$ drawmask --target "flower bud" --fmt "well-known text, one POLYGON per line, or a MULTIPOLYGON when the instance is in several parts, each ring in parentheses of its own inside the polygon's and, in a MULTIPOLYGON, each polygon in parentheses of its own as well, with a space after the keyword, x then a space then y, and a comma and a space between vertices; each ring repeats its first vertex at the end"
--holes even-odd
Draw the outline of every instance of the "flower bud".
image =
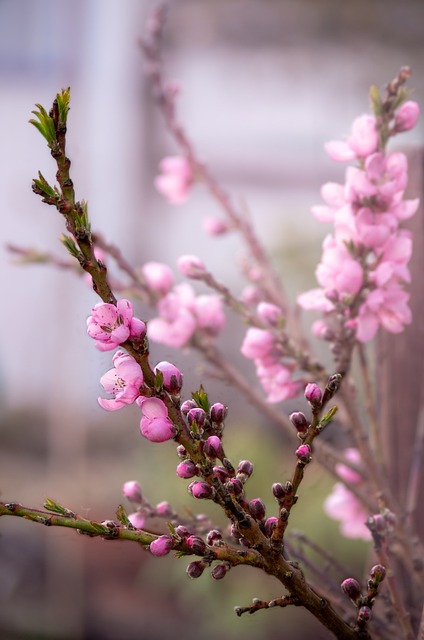
POLYGON ((181 538, 188 538, 191 534, 191 533, 188 528, 182 525, 178 525, 175 530, 175 534, 177 535, 181 538))
POLYGON ((386 575, 386 570, 384 566, 379 564, 374 566, 373 566, 370 571, 370 577, 373 581, 374 583, 378 584, 383 581, 386 575))
POLYGON ((240 496, 243 492, 243 485, 238 478, 230 478, 226 483, 226 487, 229 492, 230 493, 236 496, 240 496))
POLYGON ((171 363, 166 361, 162 361, 155 366, 154 372, 161 371, 163 378, 163 387, 172 395, 178 395, 180 392, 183 384, 182 379, 182 375, 178 368, 171 363))
POLYGON ((194 497, 198 499, 211 499, 214 494, 214 489, 210 485, 205 482, 194 481, 187 487, 190 494, 194 497))
POLYGON ((361 595, 361 588, 359 582, 353 578, 348 578, 343 581, 341 585, 341 589, 344 594, 354 602, 356 602, 361 595))
POLYGON ((264 528, 264 532, 267 537, 271 537, 272 533, 277 525, 278 519, 277 517, 270 517, 265 521, 264 528))
POLYGON ((199 578, 202 574, 206 566, 204 562, 202 561, 192 561, 188 566, 186 570, 187 575, 192 579, 199 578))
POLYGON ((302 434, 306 433, 309 425, 308 421, 306 417, 303 412, 297 411, 299 412, 293 412, 289 417, 290 420, 295 427, 298 433, 302 434))
POLYGON ((285 497, 286 493, 285 489, 281 483, 274 483, 272 486, 272 491, 274 496, 277 500, 281 500, 285 497))
POLYGON ((220 402, 213 404, 210 408, 210 416, 213 423, 221 424, 225 420, 227 413, 227 407, 220 402))
POLYGON ((420 111, 419 105, 413 101, 407 101, 400 107, 395 117, 395 128, 397 132, 407 131, 415 127, 419 117, 420 111))
POLYGON ((222 466, 218 465, 213 467, 213 471, 214 473, 223 484, 226 480, 227 480, 229 475, 227 470, 222 466))
POLYGON ((167 501, 163 501, 159 503, 158 503, 155 508, 155 513, 157 516, 164 517, 171 517, 175 514, 174 513, 170 505, 167 501))
POLYGON ((131 523, 135 529, 143 529, 146 520, 145 515, 138 511, 128 515, 128 518, 131 523))
POLYGON ((247 478, 248 478, 252 475, 254 468, 254 466, 252 462, 248 460, 243 460, 239 462, 237 469, 237 474, 243 475, 247 478))
POLYGON ((202 555, 205 553, 206 549, 206 544, 200 536, 192 535, 187 538, 186 542, 187 544, 195 554, 202 555))
POLYGON ((172 538, 166 535, 162 535, 155 540, 150 543, 149 549, 152 554, 157 557, 166 555, 170 552, 173 547, 173 542, 172 538))
POLYGON ((136 481, 128 481, 124 483, 122 490, 124 496, 129 500, 134 503, 141 504, 142 502, 142 497, 141 488, 140 484, 136 481))
POLYGON ((206 455, 211 458, 222 457, 222 450, 221 441, 218 436, 209 436, 204 443, 203 450, 206 455))
POLYGON ((306 399, 312 406, 317 407, 321 407, 322 393, 319 387, 314 383, 310 383, 306 385, 304 394, 306 399))
POLYGON ((181 478, 186 479, 191 478, 194 476, 198 475, 198 471, 197 467, 193 461, 189 459, 182 461, 177 467, 176 470, 177 475, 181 478))
POLYGON ((215 217, 207 217, 203 219, 203 227, 205 232, 210 235, 213 236, 221 235, 225 233, 229 230, 229 226, 227 222, 215 217))
POLYGON ((267 325, 271 327, 276 327, 283 321, 284 317, 282 310, 277 306, 271 303, 261 302, 257 308, 257 312, 260 319, 267 325))
POLYGON ((190 410, 197 407, 196 402, 193 400, 187 400, 181 404, 180 410, 183 415, 187 415, 190 410))
POLYGON ((309 463, 311 459, 311 450, 310 446, 306 444, 301 444, 296 451, 296 455, 300 462, 304 463, 305 464, 309 463))
POLYGON ((185 458, 187 457, 188 453, 186 449, 183 445, 178 445, 177 449, 177 453, 178 457, 186 459, 185 458))
POLYGON ((368 622, 371 618, 372 613, 371 608, 367 606, 364 606, 359 609, 358 614, 358 621, 364 622, 368 622))
POLYGON ((156 262, 148 262, 143 265, 141 270, 148 287, 157 293, 163 296, 169 292, 173 284, 174 278, 172 271, 168 265, 156 262))
POLYGON ((229 569, 228 565, 223 563, 222 563, 215 565, 211 572, 212 579, 219 580, 223 578, 224 578, 229 569))
POLYGON ((187 415, 188 423, 190 426, 195 422, 199 428, 203 427, 206 418, 206 414, 204 410, 196 407, 197 408, 190 409, 187 415))
POLYGON ((249 503, 249 510, 251 514, 255 520, 260 521, 265 517, 266 508, 264 502, 259 498, 254 498, 249 503))
POLYGON ((198 279, 202 277, 207 274, 206 268, 203 262, 199 257, 192 255, 183 255, 178 260, 178 267, 181 273, 186 277, 193 279, 198 279))
POLYGON ((207 537, 206 538, 207 544, 211 546, 215 544, 219 541, 222 540, 222 536, 221 532, 216 529, 213 529, 207 533, 207 537))

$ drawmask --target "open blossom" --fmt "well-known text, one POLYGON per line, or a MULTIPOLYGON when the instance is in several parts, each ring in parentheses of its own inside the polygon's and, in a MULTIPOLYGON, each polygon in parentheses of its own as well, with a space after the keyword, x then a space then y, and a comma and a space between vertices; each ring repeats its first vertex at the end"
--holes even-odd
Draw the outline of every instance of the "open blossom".
MULTIPOLYGON (((333 232, 324 239, 322 257, 315 273, 320 287, 301 294, 298 298, 298 304, 304 308, 318 310, 327 315, 331 324, 331 314, 336 308, 336 301, 344 304, 346 327, 355 330, 358 341, 365 342, 373 338, 380 326, 393 333, 401 332, 411 321, 411 313, 408 304, 409 295, 403 289, 404 283, 411 281, 408 265, 412 252, 412 241, 410 233, 398 227, 402 221, 414 215, 419 205, 418 199, 409 200, 403 199, 408 177, 407 157, 401 152, 385 153, 378 149, 378 139, 373 116, 362 116, 354 122, 351 137, 341 143, 328 143, 327 150, 334 160, 360 159, 361 165, 346 168, 345 184, 326 183, 320 192, 326 204, 313 207, 312 213, 319 221, 333 223, 333 232)), ((403 113, 401 106, 395 119, 395 131, 397 118, 408 117, 410 107, 405 103, 403 113)), ((411 106, 411 117, 407 124, 415 124, 416 109, 411 106)), ((324 337, 332 332, 326 332, 321 324, 320 332, 324 337)))
POLYGON ((92 314, 87 320, 87 332, 89 336, 96 340, 96 347, 102 351, 106 351, 113 350, 128 339, 141 339, 145 336, 146 330, 146 326, 144 322, 133 316, 133 308, 131 302, 125 299, 117 300, 116 306, 108 303, 98 303, 92 310, 92 314))
POLYGON ((171 347, 180 348, 187 345, 196 330, 201 330, 205 335, 215 336, 220 332, 225 323, 225 316, 223 311, 221 299, 215 295, 203 295, 196 297, 194 290, 190 284, 184 282, 176 286, 165 296, 159 302, 157 306, 159 316, 150 321, 148 327, 149 338, 154 341, 171 347))
POLYGON ((168 416, 168 410, 163 401, 155 397, 147 398, 141 396, 137 398, 136 402, 141 409, 143 414, 140 423, 140 430, 142 435, 149 440, 153 442, 163 442, 169 440, 175 436, 176 429, 168 416))
POLYGON ((172 204, 183 204, 188 198, 190 189, 193 182, 193 174, 189 163, 187 159, 181 156, 167 156, 159 164, 161 174, 157 176, 154 182, 156 189, 172 204))
POLYGON ((115 411, 126 405, 133 403, 140 394, 139 390, 143 382, 143 374, 140 366, 131 355, 119 350, 113 356, 114 368, 105 373, 102 377, 100 381, 106 392, 113 395, 113 399, 97 398, 101 407, 109 411, 115 411))

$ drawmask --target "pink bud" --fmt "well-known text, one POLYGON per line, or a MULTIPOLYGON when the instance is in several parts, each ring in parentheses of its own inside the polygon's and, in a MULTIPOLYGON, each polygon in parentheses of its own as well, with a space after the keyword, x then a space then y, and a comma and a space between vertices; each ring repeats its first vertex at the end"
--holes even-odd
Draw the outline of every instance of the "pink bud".
POLYGON ((224 221, 218 218, 212 217, 207 217, 203 219, 203 227, 205 232, 212 236, 222 235, 227 232, 229 228, 228 224, 224 221))
POLYGON ((314 383, 310 383, 306 385, 304 394, 306 399, 311 405, 320 407, 322 398, 322 393, 319 387, 314 383))
POLYGON ((156 515, 162 517, 172 517, 174 512, 173 511, 170 505, 167 501, 162 501, 156 505, 155 510, 156 515))
POLYGON ((260 319, 267 325, 271 327, 277 327, 281 323, 284 318, 281 308, 273 304, 269 303, 261 302, 257 308, 257 312, 260 319))
POLYGON ((359 609, 358 614, 358 621, 367 622, 371 619, 372 612, 370 607, 366 606, 364 606, 359 609))
POLYGON ((183 255, 178 260, 178 267, 181 273, 186 277, 193 279, 203 278, 202 277, 207 274, 206 268, 202 260, 196 256, 192 255, 183 255))
POLYGON ((265 517, 266 508, 264 502, 259 498, 255 498, 257 499, 252 499, 249 503, 249 510, 251 514, 255 520, 260 521, 265 517))
POLYGON ((306 444, 301 444, 296 451, 296 456, 298 457, 299 461, 305 464, 309 463, 311 459, 311 450, 310 446, 306 444))
POLYGON ((206 549, 206 545, 202 538, 196 535, 192 535, 187 538, 186 542, 193 552, 194 553, 198 555, 202 555, 205 553, 206 549))
POLYGON ((231 478, 227 481, 226 486, 229 492, 236 496, 240 496, 243 492, 243 485, 241 481, 237 478, 231 478))
POLYGON ((222 536, 221 532, 215 529, 209 531, 206 538, 207 542, 207 544, 211 546, 222 540, 222 536))
POLYGON ((218 465, 213 467, 213 471, 214 473, 223 484, 228 478, 228 471, 222 466, 218 465))
POLYGON ((281 483, 274 483, 272 486, 272 491, 274 496, 277 500, 281 500, 285 497, 287 492, 286 491, 281 483))
POLYGON ((214 490, 208 483, 195 481, 188 486, 188 490, 192 496, 198 499, 209 499, 213 497, 214 493, 214 490))
POLYGON ((293 412, 289 417, 290 420, 295 427, 298 433, 302 434, 306 433, 309 425, 305 415, 301 412, 293 412))
POLYGON ((207 456, 211 458, 215 458, 222 455, 222 450, 221 441, 218 436, 211 436, 204 442, 204 446, 203 448, 204 452, 207 456))
POLYGON ((351 578, 347 578, 349 579, 344 580, 341 585, 341 589, 346 596, 350 598, 355 603, 361 595, 361 590, 360 585, 357 580, 351 578))
POLYGON ((154 372, 160 371, 163 376, 163 387, 173 395, 176 395, 180 393, 182 386, 182 375, 178 368, 171 363, 166 361, 162 361, 155 366, 154 372))
POLYGON ((142 513, 138 511, 128 515, 128 518, 132 525, 137 529, 143 529, 143 528, 145 524, 145 517, 142 513))
POLYGON ((237 474, 240 474, 248 478, 252 475, 254 468, 254 466, 252 462, 248 460, 243 460, 239 462, 237 469, 237 474))
POLYGON ((419 117, 420 111, 419 105, 413 101, 408 101, 402 105, 398 111, 395 117, 395 128, 397 132, 407 131, 415 127, 419 117))
POLYGON ((166 555, 172 550, 173 546, 173 541, 171 537, 164 535, 162 535, 155 540, 150 543, 149 549, 152 554, 157 557, 166 555))
POLYGON ((188 528, 182 525, 178 525, 175 530, 175 534, 182 538, 182 539, 187 538, 191 535, 191 533, 188 528))
POLYGON ((221 424, 224 420, 227 414, 227 407, 221 403, 216 403, 211 406, 210 411, 210 415, 212 422, 219 424, 221 424))
POLYGON ((265 521, 264 530, 265 534, 267 537, 271 537, 272 533, 276 526, 278 522, 278 518, 276 517, 270 517, 265 521))
POLYGON ((193 461, 189 460, 185 460, 178 465, 176 471, 177 475, 181 478, 187 479, 192 477, 198 474, 198 470, 196 466, 193 461))
POLYGON ((374 583, 378 584, 383 581, 386 575, 386 570, 384 566, 379 564, 374 566, 373 566, 370 571, 370 577, 373 581, 374 583))
POLYGON ((206 414, 204 410, 196 407, 190 410, 187 415, 188 423, 191 427, 195 422, 198 427, 202 427, 204 425, 206 417, 206 414))
POLYGON ((193 400, 187 400, 181 404, 180 410, 183 415, 187 415, 190 410, 197 407, 196 402, 193 400))
POLYGON ((229 569, 228 565, 223 563, 222 563, 215 565, 211 572, 212 579, 219 580, 223 578, 224 578, 229 569))
POLYGON ((171 290, 174 280, 173 272, 168 265, 157 262, 147 262, 142 266, 141 271, 149 288, 162 296, 164 296, 171 290))
POLYGON ((142 496, 140 484, 136 481, 128 481, 124 483, 122 490, 124 497, 128 498, 132 502, 141 504, 142 500, 142 496))

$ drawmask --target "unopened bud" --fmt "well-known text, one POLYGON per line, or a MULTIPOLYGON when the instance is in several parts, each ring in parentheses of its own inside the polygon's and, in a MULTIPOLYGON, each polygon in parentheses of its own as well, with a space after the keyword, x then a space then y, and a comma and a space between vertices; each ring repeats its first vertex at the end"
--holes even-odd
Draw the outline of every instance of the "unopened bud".
POLYGON ((192 561, 188 566, 186 570, 187 575, 191 578, 194 579, 199 578, 202 574, 206 566, 204 562, 202 561, 192 561))
POLYGON ((132 525, 135 529, 143 529, 145 522, 146 518, 144 514, 138 511, 128 515, 128 518, 132 525))
POLYGON ((171 537, 164 535, 158 538, 150 543, 149 549, 152 555, 159 557, 160 556, 166 555, 170 552, 173 547, 173 541, 171 537))
POLYGON ((194 497, 198 499, 209 499, 213 497, 214 493, 214 489, 208 484, 204 482, 198 482, 196 481, 191 483, 188 487, 188 491, 194 497))
POLYGON ((271 303, 261 302, 257 308, 257 312, 259 317, 263 323, 271 327, 277 327, 284 319, 283 311, 277 306, 271 303))
POLYGON ((197 408, 190 409, 187 415, 187 416, 188 423, 191 427, 195 422, 198 427, 203 427, 206 418, 206 414, 204 410, 200 408, 196 407, 197 408))
POLYGON ((226 479, 227 481, 229 475, 227 470, 222 466, 218 465, 213 467, 213 471, 214 473, 222 483, 226 482, 226 479))
POLYGON ((178 457, 182 458, 186 458, 188 454, 187 450, 186 449, 183 445, 178 445, 177 449, 177 453, 178 457))
POLYGON ((341 588, 342 592, 354 602, 356 602, 361 595, 361 589, 360 585, 357 580, 353 578, 349 578, 342 581, 341 588))
POLYGON ((305 464, 309 463, 311 459, 311 450, 310 446, 306 444, 301 444, 296 451, 296 455, 300 462, 304 463, 305 464))
POLYGON ((379 564, 374 566, 373 566, 370 571, 370 577, 373 581, 374 583, 378 584, 383 581, 386 575, 386 570, 384 566, 379 564))
POLYGON ((187 459, 182 462, 177 466, 176 471, 177 475, 181 478, 187 479, 192 477, 198 475, 198 471, 197 467, 192 460, 187 459))
POLYGON ((368 622, 371 618, 372 613, 371 608, 367 606, 364 606, 359 609, 358 614, 358 621, 364 622, 368 622))
POLYGON ((276 517, 270 517, 265 521, 264 528, 264 532, 267 537, 271 537, 272 533, 274 530, 278 522, 278 518, 276 517))
POLYGON ((209 531, 206 538, 207 544, 211 546, 222 540, 222 536, 221 532, 216 529, 212 529, 214 530, 209 531))
POLYGON ((218 436, 209 436, 204 443, 203 450, 206 455, 211 458, 222 457, 222 450, 221 441, 218 436))
POLYGON ((181 404, 180 410, 183 415, 187 415, 190 410, 197 407, 196 402, 193 400, 187 400, 181 404))
POLYGON ((178 267, 181 273, 186 277, 193 279, 198 279, 202 277, 207 274, 206 268, 203 262, 199 257, 192 255, 183 255, 178 260, 178 267))
POLYGON ((178 395, 181 390, 183 382, 183 378, 181 373, 177 367, 171 363, 166 361, 162 361, 155 366, 154 372, 161 371, 163 378, 163 387, 172 395, 178 395))
POLYGON ((285 497, 286 493, 285 489, 281 483, 274 483, 272 486, 272 491, 274 496, 277 500, 281 500, 285 497))
POLYGON ((249 503, 249 510, 251 514, 255 520, 260 521, 265 517, 266 508, 264 502, 259 498, 255 498, 257 499, 252 499, 249 503))
POLYGON ((226 483, 226 487, 230 493, 236 496, 242 495, 243 491, 243 485, 238 478, 230 478, 226 483))
POLYGON ((306 433, 309 425, 308 421, 306 417, 303 412, 293 412, 289 417, 290 420, 295 427, 298 433, 302 434, 306 433))
POLYGON ((395 117, 395 128, 397 132, 406 131, 414 128, 418 120, 420 112, 420 109, 417 103, 413 101, 407 101, 400 107, 395 117))
POLYGON ((187 538, 186 542, 193 552, 199 555, 203 555, 205 553, 206 549, 206 544, 200 536, 192 535, 187 538))
POLYGON ((215 565, 211 572, 212 579, 219 580, 223 578, 224 578, 229 569, 228 565, 223 563, 222 563, 215 565))
POLYGON ((156 515, 162 517, 171 517, 175 514, 174 513, 171 506, 170 505, 167 501, 164 501, 157 504, 155 510, 156 515))
POLYGON ((237 467, 237 474, 241 474, 247 477, 248 478, 252 475, 254 468, 254 466, 252 462, 248 460, 244 460, 240 461, 237 467))
POLYGON ((124 496, 134 503, 141 504, 142 502, 142 496, 140 484, 136 481, 128 481, 124 483, 122 490, 124 496))
POLYGON ((319 387, 314 383, 310 383, 306 385, 304 394, 306 399, 312 406, 317 407, 321 407, 322 393, 319 387))
POLYGON ((191 533, 188 528, 182 525, 178 525, 175 530, 175 534, 179 536, 181 538, 186 538, 190 536, 192 534, 191 533))
POLYGON ((226 406, 221 403, 216 403, 211 406, 210 411, 210 415, 212 422, 219 424, 221 424, 225 419, 228 411, 226 406))

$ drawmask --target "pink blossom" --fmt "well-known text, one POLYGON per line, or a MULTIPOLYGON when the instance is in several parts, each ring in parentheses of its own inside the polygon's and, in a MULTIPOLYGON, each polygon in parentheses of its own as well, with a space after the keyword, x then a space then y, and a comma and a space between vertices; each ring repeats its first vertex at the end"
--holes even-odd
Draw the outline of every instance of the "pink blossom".
POLYGON ((132 404, 140 394, 139 390, 143 382, 143 374, 140 366, 133 357, 120 350, 118 350, 113 357, 114 368, 105 373, 102 377, 100 381, 106 392, 113 395, 113 399, 98 398, 99 405, 106 410, 111 411, 117 410, 128 404, 132 404))
MULTIPOLYGON (((349 483, 357 485, 362 482, 362 476, 358 473, 342 463, 336 463, 335 468, 336 472, 341 479, 346 483, 349 483)), ((343 453, 344 458, 348 461, 351 462, 357 466, 360 466, 361 462, 361 457, 359 451, 355 448, 347 448, 343 453)))
POLYGON ((106 303, 98 303, 92 310, 92 314, 87 320, 87 332, 93 339, 97 340, 96 347, 102 351, 107 351, 115 349, 118 345, 124 342, 128 339, 140 339, 145 336, 146 328, 146 324, 137 318, 133 317, 133 308, 131 302, 125 299, 117 300, 117 305, 106 303))
POLYGON ((128 481, 124 483, 122 490, 123 495, 127 498, 132 502, 142 504, 142 495, 141 488, 140 484, 136 481, 128 481))
POLYGON ((267 357, 274 349, 274 339, 272 335, 269 331, 253 327, 251 327, 247 330, 241 349, 241 353, 246 357, 250 359, 262 359, 267 357))
POLYGON ((221 235, 225 233, 229 230, 229 225, 224 221, 218 218, 212 217, 205 217, 203 220, 203 227, 206 233, 213 236, 221 235))
POLYGON ((154 370, 155 374, 159 371, 162 373, 163 379, 163 385, 166 390, 173 394, 176 394, 180 392, 182 387, 183 379, 182 375, 180 371, 176 366, 169 362, 165 361, 161 361, 155 366, 154 370))
POLYGON ((148 398, 139 396, 136 401, 142 411, 143 415, 140 422, 140 430, 142 435, 149 440, 153 442, 163 442, 175 437, 176 429, 168 416, 168 410, 163 401, 155 397, 148 398))
POLYGON ((367 513, 355 495, 348 490, 343 483, 336 483, 331 494, 327 498, 324 503, 324 510, 329 517, 341 522, 340 531, 346 537, 352 539, 362 539, 368 541, 372 538, 369 530, 365 525, 367 518, 367 513))
POLYGON ((128 518, 131 523, 135 529, 143 529, 145 522, 146 518, 144 514, 138 511, 128 515, 128 518))
POLYGON ((216 295, 210 294, 212 295, 200 295, 195 299, 193 307, 193 313, 197 323, 197 327, 201 330, 213 336, 218 335, 225 325, 226 320, 224 312, 221 298, 216 295))
POLYGON ((162 535, 155 540, 150 543, 149 549, 152 554, 157 557, 163 556, 168 554, 172 550, 173 546, 173 541, 170 536, 162 535))
POLYGON ((197 328, 197 323, 191 310, 194 306, 195 296, 194 291, 188 283, 183 283, 177 286, 159 301, 158 305, 159 317, 150 320, 148 327, 148 335, 153 341, 173 347, 180 348, 186 345, 197 328))
POLYGON ((357 329, 356 333, 358 341, 365 342, 372 340, 381 324, 387 330, 392 333, 399 333, 403 331, 405 325, 410 324, 412 320, 412 315, 408 304, 409 294, 398 286, 394 285, 383 289, 376 289, 370 292, 365 302, 361 305, 356 322, 357 329))
POLYGON ((202 260, 198 257, 194 255, 182 255, 178 260, 178 267, 181 273, 186 277, 194 279, 199 278, 207 274, 206 268, 202 260))
POLYGON ((398 132, 406 131, 414 128, 418 120, 420 112, 419 106, 416 102, 412 101, 407 101, 400 107, 395 117, 395 130, 398 132))
POLYGON ((359 292, 363 282, 363 270, 360 264, 355 260, 351 256, 344 245, 339 245, 332 236, 327 236, 323 244, 323 253, 321 261, 316 270, 316 276, 319 283, 326 291, 337 291, 341 297, 354 295, 359 292))
POLYGON ((273 364, 267 365, 262 364, 260 360, 256 360, 256 372, 258 377, 267 396, 267 402, 274 404, 283 401, 296 397, 299 393, 303 385, 302 381, 293 381, 291 369, 277 361, 273 364))
POLYGON ((193 182, 193 176, 190 164, 187 159, 181 156, 170 156, 164 158, 159 165, 161 174, 156 177, 154 183, 157 190, 172 204, 183 204, 188 198, 190 189, 193 182))
POLYGON ((326 144, 325 147, 328 154, 333 160, 341 162, 351 161, 357 158, 364 158, 377 149, 379 141, 376 126, 375 117, 368 114, 364 114, 354 120, 352 127, 352 132, 346 141, 332 141, 326 144))
POLYGON ((271 303, 261 302, 257 307, 257 312, 258 316, 262 322, 271 327, 276 327, 282 322, 284 318, 284 314, 281 308, 271 303))
POLYGON ((161 263, 152 261, 144 264, 141 269, 142 273, 149 288, 151 289, 160 295, 166 295, 172 287, 174 280, 173 272, 168 265, 161 263))

